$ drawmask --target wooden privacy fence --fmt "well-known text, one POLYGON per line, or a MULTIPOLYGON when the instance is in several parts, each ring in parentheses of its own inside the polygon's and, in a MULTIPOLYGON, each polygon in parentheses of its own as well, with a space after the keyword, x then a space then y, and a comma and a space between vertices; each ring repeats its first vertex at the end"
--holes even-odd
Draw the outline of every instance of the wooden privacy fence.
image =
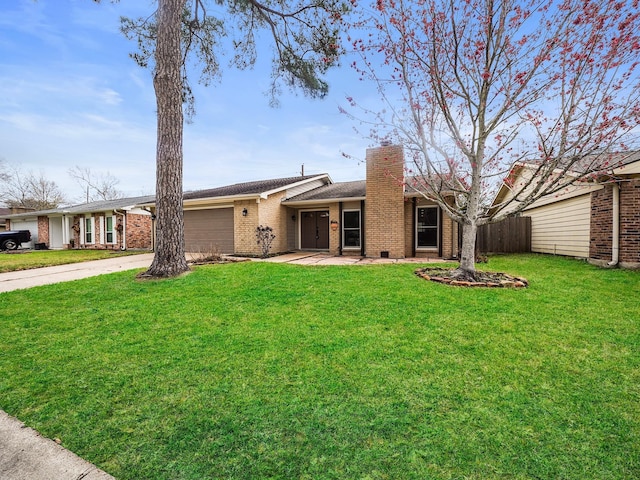
POLYGON ((476 248, 478 252, 485 253, 527 253, 531 252, 531 217, 511 217, 496 223, 481 226, 478 230, 476 248))

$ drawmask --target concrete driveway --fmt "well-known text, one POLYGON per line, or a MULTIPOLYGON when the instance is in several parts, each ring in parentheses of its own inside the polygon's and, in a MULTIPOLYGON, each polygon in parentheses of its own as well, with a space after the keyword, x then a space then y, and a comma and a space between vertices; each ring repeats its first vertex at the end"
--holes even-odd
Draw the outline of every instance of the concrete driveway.
POLYGON ((0 293, 37 286, 62 282, 122 271, 149 267, 153 259, 153 253, 116 257, 115 258, 41 268, 5 273, 0 274, 0 293))

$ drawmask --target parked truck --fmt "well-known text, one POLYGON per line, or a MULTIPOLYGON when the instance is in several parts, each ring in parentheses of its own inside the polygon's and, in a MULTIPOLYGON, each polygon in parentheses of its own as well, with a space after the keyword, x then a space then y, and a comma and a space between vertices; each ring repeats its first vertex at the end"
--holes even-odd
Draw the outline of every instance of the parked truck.
POLYGON ((29 230, 12 230, 10 231, 6 231, 0 232, 0 248, 3 250, 15 250, 23 243, 29 242, 31 239, 31 234, 29 230))

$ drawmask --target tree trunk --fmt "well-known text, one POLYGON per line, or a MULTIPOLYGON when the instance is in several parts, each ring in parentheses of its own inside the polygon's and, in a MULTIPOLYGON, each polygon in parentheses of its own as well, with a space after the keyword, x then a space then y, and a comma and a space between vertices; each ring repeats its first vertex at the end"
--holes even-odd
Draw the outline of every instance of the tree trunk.
POLYGON ((143 276, 164 277, 177 276, 189 269, 185 256, 183 202, 183 145, 182 79, 181 75, 182 55, 180 40, 181 16, 186 0, 159 0, 157 14, 157 41, 155 53, 155 63, 154 86, 157 104, 157 150, 156 195, 156 250, 153 262, 143 276))
POLYGON ((462 245, 460 259, 460 264, 458 269, 462 275, 469 277, 474 277, 476 269, 475 268, 475 251, 477 232, 477 225, 473 222, 469 223, 462 224, 462 245))

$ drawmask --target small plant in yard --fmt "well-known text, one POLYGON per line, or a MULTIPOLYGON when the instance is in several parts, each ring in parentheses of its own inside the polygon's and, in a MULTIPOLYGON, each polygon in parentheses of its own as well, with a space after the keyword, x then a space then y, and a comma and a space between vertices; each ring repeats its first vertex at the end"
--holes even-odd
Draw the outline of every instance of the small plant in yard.
POLYGON ((211 244, 208 248, 204 247, 201 247, 197 249, 191 249, 195 251, 190 252, 189 257, 189 263, 193 264, 202 263, 214 263, 221 262, 223 259, 222 254, 217 246, 211 244))
POLYGON ((256 229, 256 233, 257 243, 261 248, 261 258, 268 258, 271 247, 273 241, 276 237, 271 227, 259 225, 256 229))

